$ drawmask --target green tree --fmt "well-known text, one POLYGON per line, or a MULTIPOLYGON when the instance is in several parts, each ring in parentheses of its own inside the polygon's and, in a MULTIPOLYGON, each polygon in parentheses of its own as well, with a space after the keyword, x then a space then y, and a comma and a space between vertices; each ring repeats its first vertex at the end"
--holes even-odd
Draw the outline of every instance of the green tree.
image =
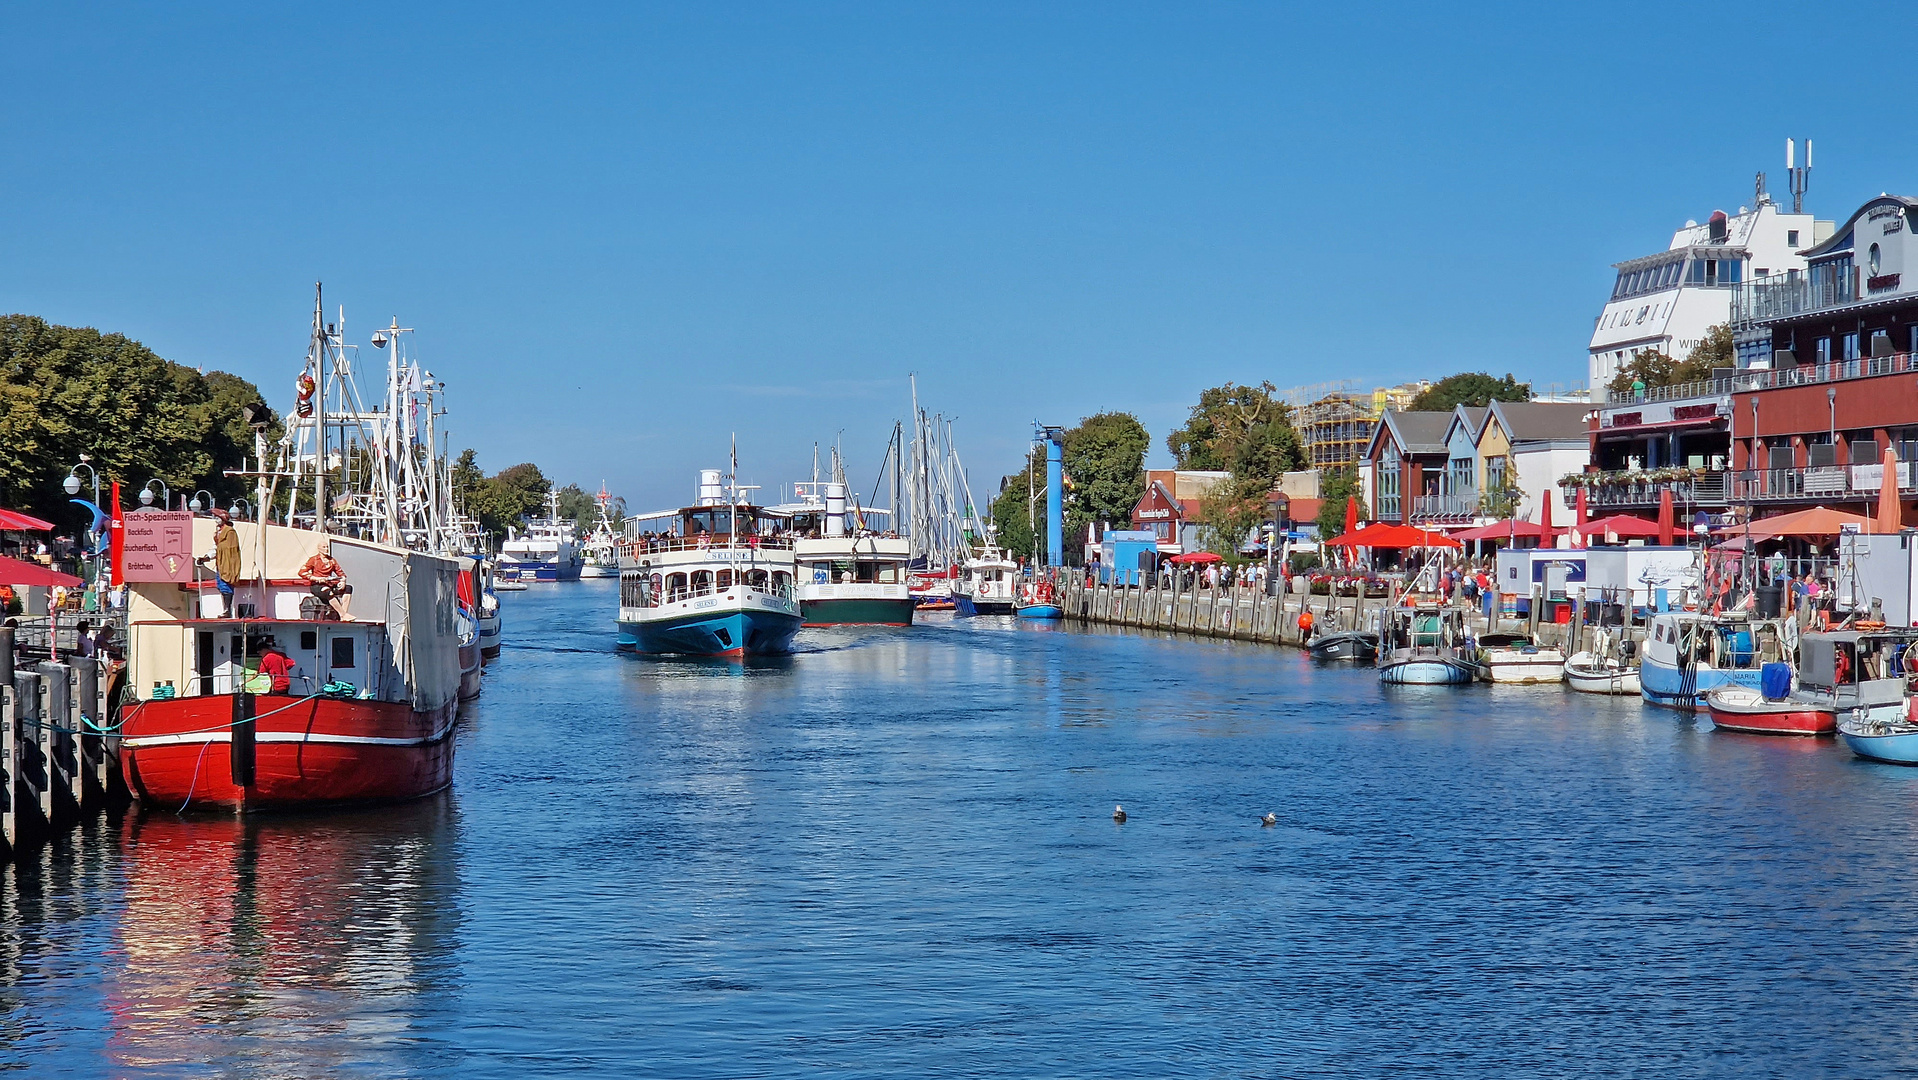
POLYGON ((1483 408, 1492 401, 1517 402, 1529 401, 1532 397, 1530 383, 1517 382, 1509 372, 1501 379, 1482 372, 1453 374, 1437 382, 1414 398, 1410 406, 1411 411, 1450 411, 1459 405, 1483 408))
POLYGON ((1502 520, 1512 518, 1524 498, 1524 492, 1518 487, 1516 462, 1508 455, 1504 460, 1504 467, 1497 485, 1491 485, 1480 496, 1479 513, 1502 520))
POLYGON ((489 478, 483 474, 474 451, 468 448, 456 458, 451 470, 453 492, 460 509, 478 520, 483 530, 496 539, 504 536, 508 528, 519 524, 528 517, 541 512, 551 485, 536 466, 529 463, 515 465, 489 478))
MULTIPOLYGON (((1039 522, 1039 529, 1043 530, 1043 494, 1035 513, 1029 516, 1028 485, 1034 476, 1032 458, 1029 454, 1027 467, 1004 479, 1001 489, 990 505, 989 516, 998 544, 1014 557, 1032 559, 1036 554, 1038 545, 1035 534, 1034 517, 1039 522)), ((1043 458, 1039 457, 1037 475, 1043 479, 1043 458)))
POLYGON ((1359 517, 1361 521, 1370 517, 1362 493, 1356 468, 1349 466, 1341 469, 1326 470, 1321 473, 1320 489, 1322 501, 1317 521, 1320 538, 1328 540, 1343 533, 1348 499, 1359 498, 1359 517))
POLYGON ((1268 381, 1254 387, 1230 383, 1203 391, 1197 404, 1192 407, 1186 424, 1167 435, 1167 445, 1179 469, 1226 471, 1265 482, 1268 488, 1284 472, 1305 467, 1305 457, 1298 433, 1291 423, 1290 408, 1275 398, 1276 388, 1268 381))
POLYGON ((577 483, 566 485, 557 492, 559 517, 574 522, 582 533, 590 531, 597 520, 597 506, 594 496, 585 492, 577 483))
POLYGON ((1198 539, 1204 549, 1220 555, 1228 564, 1237 565, 1245 561, 1239 550, 1253 529, 1268 519, 1270 484, 1256 477, 1234 474, 1218 484, 1207 493, 1200 505, 1198 539))
POLYGON ((1715 369, 1735 367, 1735 347, 1732 332, 1728 324, 1718 324, 1709 328, 1683 361, 1649 348, 1636 351, 1607 385, 1616 396, 1630 394, 1639 383, 1647 389, 1705 381, 1711 378, 1715 369))
POLYGON ((1070 537, 1084 538, 1091 522, 1126 524, 1145 490, 1144 459, 1150 444, 1150 434, 1134 415, 1112 411, 1088 417, 1064 433, 1062 463, 1068 482, 1065 501, 1065 534, 1071 547, 1070 537))
POLYGON ((68 526, 88 524, 87 514, 70 505, 60 484, 81 454, 88 455, 104 481, 117 480, 134 489, 155 478, 183 496, 203 487, 222 502, 252 493, 249 481, 223 476, 224 470, 240 468, 251 447, 251 433, 239 416, 239 405, 260 399, 258 389, 239 377, 221 373, 206 374, 168 361, 123 335, 55 325, 31 315, 0 316, 0 502, 68 526))

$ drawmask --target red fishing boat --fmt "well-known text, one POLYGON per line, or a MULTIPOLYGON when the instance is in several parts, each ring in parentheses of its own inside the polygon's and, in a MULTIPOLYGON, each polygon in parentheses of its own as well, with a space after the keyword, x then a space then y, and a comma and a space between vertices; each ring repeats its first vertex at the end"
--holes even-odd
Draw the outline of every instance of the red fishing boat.
MULTIPOLYGON (((453 559, 271 525, 235 523, 252 578, 236 584, 235 608, 244 618, 219 617, 219 594, 195 581, 129 583, 130 688, 138 697, 121 708, 122 765, 128 788, 143 800, 165 808, 212 807, 243 809, 406 799, 437 791, 451 783, 455 721, 462 676, 456 605, 458 566, 453 559), (318 617, 310 586, 291 571, 327 540, 349 583, 363 583, 349 621, 318 617), (262 659, 271 649, 286 658, 284 676, 262 659)), ((128 531, 186 527, 203 544, 211 541, 210 520, 146 522, 129 515, 128 531)), ((190 519, 187 514, 164 514, 153 519, 190 519)))

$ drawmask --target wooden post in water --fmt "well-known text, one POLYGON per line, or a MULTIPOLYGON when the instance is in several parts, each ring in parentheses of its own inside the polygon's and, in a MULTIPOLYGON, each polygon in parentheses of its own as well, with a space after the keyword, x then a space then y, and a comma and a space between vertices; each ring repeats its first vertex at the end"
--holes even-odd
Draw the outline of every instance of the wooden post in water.
POLYGON ((45 755, 39 739, 42 701, 41 676, 31 672, 15 670, 13 683, 18 748, 16 779, 13 801, 21 816, 17 821, 16 835, 20 838, 43 831, 45 825, 43 797, 50 794, 45 755))
POLYGON ((44 698, 42 713, 43 748, 47 759, 48 790, 42 802, 43 812, 51 824, 63 824, 77 817, 80 804, 80 765, 77 739, 79 704, 74 695, 75 681, 73 668, 67 664, 50 662, 40 665, 44 698))

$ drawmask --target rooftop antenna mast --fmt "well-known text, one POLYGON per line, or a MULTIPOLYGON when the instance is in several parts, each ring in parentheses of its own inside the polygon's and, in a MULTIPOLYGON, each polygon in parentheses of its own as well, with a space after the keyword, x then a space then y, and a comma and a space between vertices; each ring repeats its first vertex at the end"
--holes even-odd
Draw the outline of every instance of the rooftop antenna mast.
POLYGON ((1792 198, 1792 213, 1798 214, 1803 212, 1803 199, 1808 187, 1813 154, 1812 139, 1805 139, 1804 164, 1801 168, 1795 164, 1795 140, 1788 138, 1786 150, 1788 180, 1792 198))

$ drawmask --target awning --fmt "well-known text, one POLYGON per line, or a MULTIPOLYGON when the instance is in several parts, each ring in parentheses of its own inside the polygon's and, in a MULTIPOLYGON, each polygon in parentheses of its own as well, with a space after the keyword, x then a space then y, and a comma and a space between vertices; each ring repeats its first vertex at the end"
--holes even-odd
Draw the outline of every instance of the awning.
POLYGON ((30 587, 81 587, 86 584, 83 579, 49 569, 38 564, 0 556, 0 584, 11 586, 30 587))
POLYGON ((1847 531, 1871 532, 1872 524, 1870 518, 1825 507, 1814 507, 1809 509, 1750 521, 1749 526, 1742 524, 1721 527, 1716 532, 1727 535, 1749 535, 1754 539, 1778 537, 1835 537, 1847 531))
POLYGON ((1218 554, 1208 551, 1197 551, 1176 556, 1167 561, 1176 564, 1193 564, 1218 562, 1222 559, 1218 554))
POLYGON ((56 525, 41 519, 14 510, 0 509, 0 531, 52 531, 56 525))
POLYGON ((1460 541, 1512 540, 1519 538, 1538 538, 1541 534, 1541 527, 1537 522, 1508 520, 1493 523, 1488 525, 1451 532, 1451 538, 1460 541))
POLYGON ((1636 538, 1654 538, 1660 535, 1659 525, 1655 522, 1630 515, 1618 514, 1590 521, 1576 528, 1588 540, 1610 536, 1615 536, 1621 539, 1636 538))

